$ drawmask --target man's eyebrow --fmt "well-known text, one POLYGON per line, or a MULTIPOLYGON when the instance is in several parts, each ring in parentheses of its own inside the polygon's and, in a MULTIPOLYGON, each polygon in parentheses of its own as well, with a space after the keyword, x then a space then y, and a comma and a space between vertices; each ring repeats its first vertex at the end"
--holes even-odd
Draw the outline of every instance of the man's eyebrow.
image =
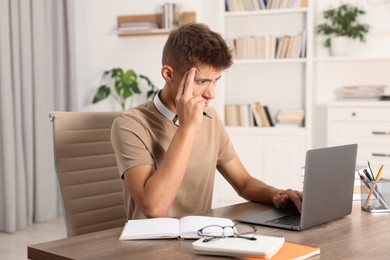
MULTIPOLYGON (((206 81, 213 81, 213 79, 199 77, 199 78, 194 77, 196 78, 193 80, 201 81, 199 80, 206 81)), ((220 79, 222 76, 221 74, 219 77, 215 79, 216 81, 220 79)))

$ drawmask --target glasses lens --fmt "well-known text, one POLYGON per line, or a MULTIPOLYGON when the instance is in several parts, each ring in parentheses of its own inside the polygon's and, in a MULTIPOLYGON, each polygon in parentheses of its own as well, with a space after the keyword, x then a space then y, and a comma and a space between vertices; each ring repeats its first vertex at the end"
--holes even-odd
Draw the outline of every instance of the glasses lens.
POLYGON ((222 237, 223 235, 223 227, 215 225, 211 225, 213 226, 208 226, 202 229, 201 235, 204 237, 222 237))
POLYGON ((253 237, 256 231, 256 230, 253 226, 245 224, 237 224, 234 226, 234 230, 237 236, 238 235, 244 237, 253 237))

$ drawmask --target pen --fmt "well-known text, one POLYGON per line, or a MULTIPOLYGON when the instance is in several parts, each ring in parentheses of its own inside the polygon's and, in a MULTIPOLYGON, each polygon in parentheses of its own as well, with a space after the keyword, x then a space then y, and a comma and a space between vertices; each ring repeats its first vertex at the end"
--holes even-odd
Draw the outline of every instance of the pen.
MULTIPOLYGON (((207 112, 203 111, 203 116, 204 116, 210 119, 213 119, 207 112)), ((175 115, 175 116, 172 120, 173 123, 174 121, 175 125, 178 119, 178 115, 175 115)))
POLYGON ((208 117, 206 118, 212 119, 212 118, 207 112, 203 111, 203 116, 208 117))
MULTIPOLYGON (((389 209, 389 208, 385 201, 382 195, 378 189, 377 191, 377 187, 375 187, 373 193, 373 195, 377 198, 379 202, 385 209, 389 209)), ((360 178, 366 186, 367 188, 371 190, 372 187, 370 183, 365 176, 358 172, 360 178)))
POLYGON ((369 161, 366 162, 368 162, 368 166, 370 171, 370 173, 372 177, 373 180, 374 178, 373 172, 371 166, 371 165, 369 161))
POLYGON ((367 205, 368 201, 369 201, 371 196, 373 192, 380 177, 381 173, 383 169, 383 165, 382 165, 379 170, 377 176, 376 176, 374 184, 372 186, 367 198, 365 202, 365 205, 367 205))
POLYGON ((370 181, 374 181, 374 179, 369 172, 365 169, 364 168, 363 172, 368 180, 370 181))

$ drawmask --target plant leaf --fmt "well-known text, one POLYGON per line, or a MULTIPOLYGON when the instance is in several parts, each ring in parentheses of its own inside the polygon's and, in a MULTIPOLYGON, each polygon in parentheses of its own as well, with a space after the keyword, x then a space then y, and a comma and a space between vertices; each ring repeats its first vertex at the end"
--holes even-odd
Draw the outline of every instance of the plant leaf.
POLYGON ((123 75, 122 78, 123 82, 125 82, 127 84, 133 84, 135 81, 136 85, 138 80, 137 78, 137 74, 134 71, 134 70, 129 69, 131 70, 126 71, 123 75))
POLYGON ((129 86, 130 85, 125 85, 123 89, 122 95, 121 95, 123 99, 124 100, 125 100, 133 95, 133 94, 129 86))
POLYGON ((105 99, 110 95, 111 91, 109 87, 105 85, 103 85, 99 87, 96 94, 95 95, 92 101, 93 104, 97 103, 105 99))
POLYGON ((141 93, 141 90, 139 89, 138 82, 133 82, 130 84, 129 85, 130 88, 134 93, 139 94, 141 93))

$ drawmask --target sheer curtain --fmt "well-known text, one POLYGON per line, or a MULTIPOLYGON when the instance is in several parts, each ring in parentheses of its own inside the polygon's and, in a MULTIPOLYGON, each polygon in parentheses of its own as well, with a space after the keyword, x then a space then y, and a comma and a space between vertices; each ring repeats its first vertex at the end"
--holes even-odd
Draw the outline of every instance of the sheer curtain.
POLYGON ((49 112, 55 110, 71 111, 75 109, 76 103, 74 56, 74 0, 0 0, 0 231, 14 232, 34 222, 39 222, 51 219, 59 215, 61 209, 58 195, 56 178, 54 170, 51 125, 48 118, 49 112))

